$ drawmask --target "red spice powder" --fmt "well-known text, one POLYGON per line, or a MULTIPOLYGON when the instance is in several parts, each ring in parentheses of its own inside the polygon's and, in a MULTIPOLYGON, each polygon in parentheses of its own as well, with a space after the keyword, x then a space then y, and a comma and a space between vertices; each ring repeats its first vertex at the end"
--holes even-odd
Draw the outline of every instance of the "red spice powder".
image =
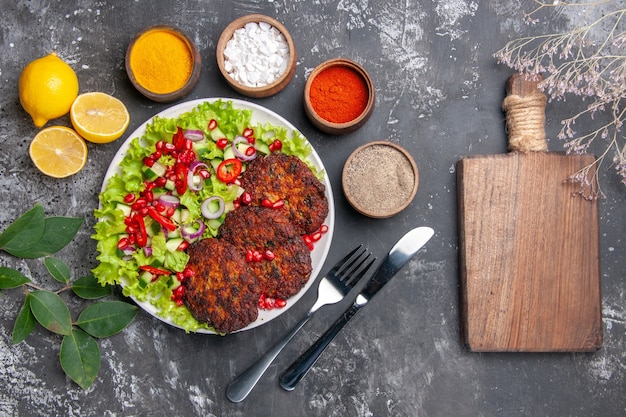
POLYGON ((340 66, 332 66, 323 70, 313 79, 310 89, 310 96, 311 104, 315 112, 322 118, 333 123, 345 123, 353 120, 362 114, 367 104, 369 96, 366 81, 359 73, 351 68, 340 66))

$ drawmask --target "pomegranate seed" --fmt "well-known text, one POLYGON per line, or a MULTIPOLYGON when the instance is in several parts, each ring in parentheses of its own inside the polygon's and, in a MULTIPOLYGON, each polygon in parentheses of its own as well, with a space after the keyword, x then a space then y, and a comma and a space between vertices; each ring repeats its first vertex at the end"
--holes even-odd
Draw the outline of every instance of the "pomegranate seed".
POLYGON ((286 306, 287 302, 286 300, 281 298, 277 298, 275 301, 275 307, 278 308, 282 308, 286 306))
POLYGON ((145 198, 141 197, 140 197, 132 204, 131 209, 137 211, 138 211, 147 206, 147 201, 145 198))
POLYGON ((311 235, 305 234, 307 235, 303 235, 303 240, 308 244, 312 244, 313 240, 312 241, 311 235))
POLYGON ((264 207, 271 208, 273 204, 269 199, 266 198, 262 200, 261 205, 264 207))
POLYGON ((161 150, 157 150, 151 154, 151 159, 153 159, 155 161, 162 157, 162 152, 161 150))
POLYGON ((182 251, 186 250, 189 246, 190 245, 189 242, 185 241, 181 242, 177 249, 177 250, 182 251))
POLYGON ((242 134, 242 136, 246 137, 247 138, 251 137, 255 134, 254 133, 253 129, 249 128, 245 128, 242 134))
POLYGON ((123 237, 118 241, 117 248, 121 250, 131 245, 129 239, 125 237, 123 237))
POLYGON ((124 198, 124 202, 127 203, 132 203, 135 199, 135 198, 134 194, 130 193, 128 193, 124 198))
POLYGON ((154 199, 154 195, 152 191, 148 190, 149 191, 144 191, 143 195, 147 202, 152 202, 154 199))
POLYGON ((185 278, 189 278, 193 276, 194 276, 194 271, 190 268, 188 267, 183 270, 183 275, 185 278))
POLYGON ((256 154, 256 150, 252 145, 245 150, 245 155, 248 156, 254 156, 252 155, 256 154))
POLYGON ((252 202, 252 198, 250 194, 251 193, 245 192, 241 195, 240 201, 242 204, 247 205, 251 204, 252 202))
POLYGON ((323 233, 327 233, 328 231, 328 226, 324 224, 323 223, 320 227, 320 232, 323 233))
POLYGON ((273 151, 278 151, 282 149, 282 143, 279 139, 275 139, 269 146, 270 151, 275 152, 273 151))
POLYGON ((217 126, 218 124, 216 120, 215 119, 211 119, 208 124, 208 129, 210 130, 214 130, 217 126))
POLYGON ((153 183, 154 183, 156 187, 162 187, 166 185, 167 179, 163 177, 157 177, 159 178, 155 179, 153 183))
POLYGON ((168 217, 172 217, 173 216, 175 212, 175 208, 171 207, 167 207, 165 211, 165 215, 168 217))
POLYGON ((148 167, 152 167, 153 166, 155 161, 152 159, 148 157, 147 157, 143 159, 143 161, 144 165, 148 167))
POLYGON ((126 228, 126 232, 129 234, 135 234, 137 231, 136 227, 132 225, 128 225, 126 228))
POLYGON ((245 257, 247 262, 249 263, 253 261, 253 251, 249 249, 249 250, 246 251, 245 257))
POLYGON ((163 212, 167 209, 166 208, 163 204, 159 203, 157 203, 156 206, 157 211, 162 213, 163 212))
POLYGON ((320 240, 322 236, 322 233, 318 231, 316 231, 310 235, 313 242, 316 242, 320 240))
POLYGON ((270 261, 274 260, 276 256, 272 251, 268 250, 266 250, 263 255, 265 259, 270 261))
POLYGON ((228 144, 228 139, 224 138, 222 138, 216 141, 216 146, 220 149, 225 149, 228 144))
POLYGON ((165 145, 166 142, 165 142, 161 140, 156 142, 155 146, 158 151, 162 151, 164 149, 165 145))

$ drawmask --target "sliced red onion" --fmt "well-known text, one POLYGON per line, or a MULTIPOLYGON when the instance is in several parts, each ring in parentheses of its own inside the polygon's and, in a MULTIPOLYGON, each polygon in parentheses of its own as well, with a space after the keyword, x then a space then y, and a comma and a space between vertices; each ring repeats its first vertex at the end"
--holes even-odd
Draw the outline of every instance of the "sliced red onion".
POLYGON ((208 165, 204 162, 200 161, 195 161, 190 165, 187 178, 187 182, 188 188, 195 192, 200 191, 203 187, 203 177, 195 175, 197 169, 200 169, 208 171, 209 169, 208 165))
POLYGON ((188 176, 187 179, 187 184, 189 189, 193 191, 200 191, 203 187, 203 182, 201 177, 199 176, 193 175, 192 171, 190 171, 188 176))
POLYGON ((160 203, 169 208, 177 208, 180 203, 180 201, 178 197, 169 194, 165 194, 161 196, 160 196, 158 200, 159 202, 160 203))
POLYGON ((238 144, 243 143, 250 145, 246 137, 240 136, 236 136, 233 140, 231 144, 232 149, 234 153, 237 158, 243 161, 250 161, 256 158, 257 155, 256 150, 253 146, 249 146, 255 151, 251 155, 247 155, 238 149, 238 144))
POLYGON ((207 170, 209 169, 208 165, 204 162, 196 160, 197 161, 192 162, 189 168, 190 172, 195 173, 196 169, 199 168, 203 168, 207 170))
POLYGON ((204 217, 210 220, 219 218, 224 212, 225 208, 225 202, 221 197, 217 196, 213 196, 208 198, 202 203, 201 207, 201 211, 204 217), (218 210, 215 211, 211 211, 210 206, 214 202, 218 202, 218 210))
POLYGON ((183 137, 194 142, 196 142, 200 141, 204 139, 204 134, 201 130, 197 130, 189 129, 191 130, 187 130, 183 133, 183 137))
POLYGON ((204 232, 207 226, 201 220, 197 219, 194 223, 199 225, 197 231, 190 232, 187 228, 192 228, 193 230, 197 230, 191 225, 186 225, 181 228, 181 235, 188 241, 192 241, 200 237, 204 232))
POLYGON ((152 247, 148 246, 144 246, 146 247, 143 247, 144 254, 146 257, 150 257, 152 254, 152 247))

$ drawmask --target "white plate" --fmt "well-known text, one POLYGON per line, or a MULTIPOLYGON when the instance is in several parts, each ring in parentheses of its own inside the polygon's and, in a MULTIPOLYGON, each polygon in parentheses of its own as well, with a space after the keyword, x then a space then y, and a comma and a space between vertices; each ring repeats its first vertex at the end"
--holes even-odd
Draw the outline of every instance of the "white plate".
MULTIPOLYGON (((297 302, 313 284, 323 265, 330 249, 334 228, 334 206, 331 185, 326 174, 323 180, 329 205, 328 215, 324 223, 328 226, 328 230, 316 244, 314 249, 311 253, 312 265, 312 270, 309 280, 301 291, 287 300, 287 304, 284 308, 269 310, 260 310, 257 320, 239 331, 255 328, 274 319, 282 314, 297 302)), ((270 123, 276 126, 282 126, 288 130, 288 136, 293 131, 297 130, 290 122, 274 112, 256 104, 240 100, 222 98, 221 100, 232 102, 235 109, 252 110, 251 123, 254 127, 257 123, 270 123)), ((133 138, 145 135, 146 127, 152 120, 151 118, 136 129, 121 146, 112 161, 105 175, 102 187, 103 191, 110 177, 119 172, 119 165, 126 153, 133 138)), ((163 118, 174 118, 195 108, 203 102, 220 100, 219 98, 206 98, 180 103, 161 112, 156 115, 163 118)), ((147 312, 164 322, 176 327, 180 327, 168 319, 160 316, 157 310, 151 303, 135 300, 136 303, 147 312)), ((320 170, 326 172, 323 164, 318 154, 313 148, 308 160, 320 170)), ((196 333, 216 334, 211 330, 200 329, 196 333)))

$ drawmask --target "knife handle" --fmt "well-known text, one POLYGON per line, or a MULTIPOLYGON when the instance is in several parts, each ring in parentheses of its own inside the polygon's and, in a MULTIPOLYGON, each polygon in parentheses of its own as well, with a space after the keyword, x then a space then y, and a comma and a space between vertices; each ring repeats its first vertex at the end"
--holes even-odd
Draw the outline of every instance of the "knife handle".
POLYGON ((315 363, 325 349, 339 332, 360 309, 362 306, 355 303, 334 323, 330 329, 326 331, 322 337, 294 362, 281 376, 279 380, 280 386, 285 390, 290 391, 294 390, 296 386, 304 377, 315 363))

